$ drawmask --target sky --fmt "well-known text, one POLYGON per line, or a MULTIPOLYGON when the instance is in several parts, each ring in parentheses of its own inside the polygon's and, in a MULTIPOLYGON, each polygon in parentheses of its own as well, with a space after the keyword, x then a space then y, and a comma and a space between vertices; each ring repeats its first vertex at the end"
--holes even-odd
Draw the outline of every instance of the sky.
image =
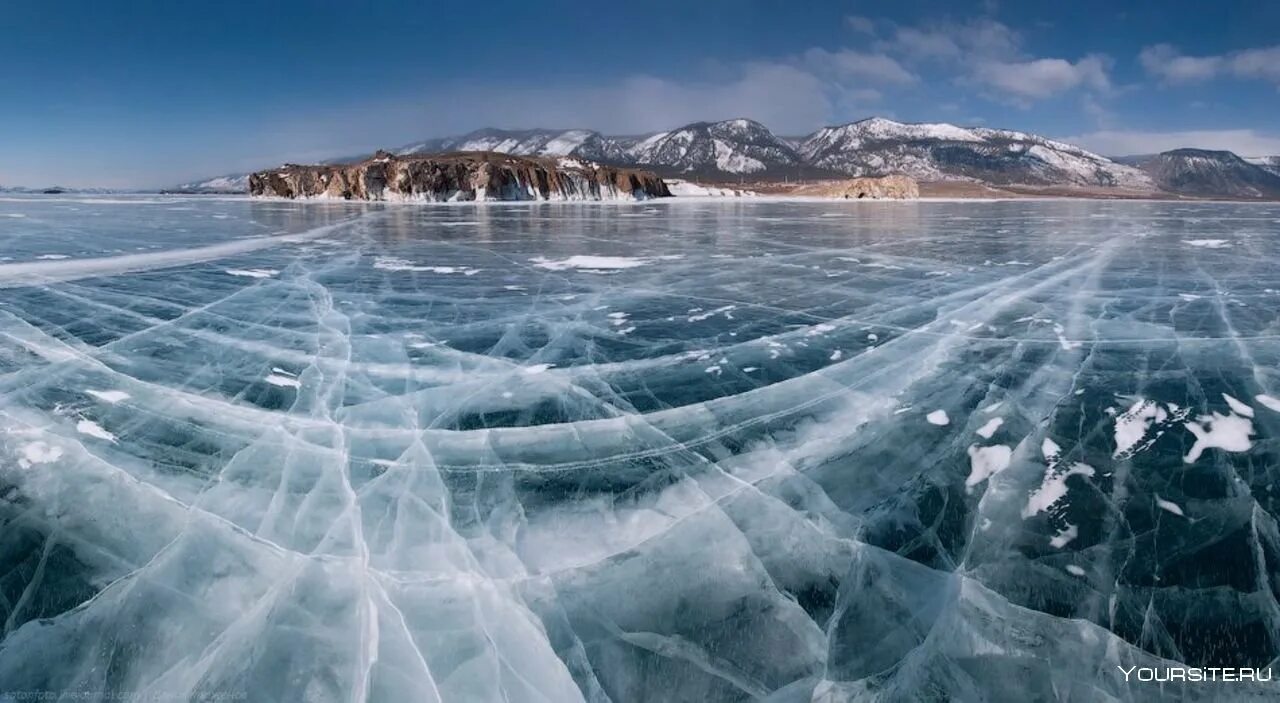
POLYGON ((1147 153, 1184 146, 1233 150, 1245 156, 1280 153, 1280 3, 1257 1, 1074 2, 915 0, 860 2, 719 0, 614 2, 499 0, 461 4, 436 0, 213 2, 62 0, 2 0, 0 12, 0 185, 148 188, 277 165, 351 155, 484 127, 594 128, 613 135, 652 132, 700 120, 751 117, 785 137, 872 116, 1018 129, 1059 138, 1108 155, 1147 153))

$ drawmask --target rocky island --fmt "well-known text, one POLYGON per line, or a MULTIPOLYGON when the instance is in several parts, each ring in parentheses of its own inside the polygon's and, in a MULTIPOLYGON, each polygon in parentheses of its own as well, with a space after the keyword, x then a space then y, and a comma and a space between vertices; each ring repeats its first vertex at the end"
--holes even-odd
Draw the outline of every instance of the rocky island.
POLYGON ((650 171, 602 165, 576 158, 518 156, 495 152, 463 152, 425 156, 403 156, 380 150, 367 160, 351 164, 289 165, 248 175, 248 187, 250 195, 301 198, 442 202, 450 201, 587 200, 638 200, 671 195, 664 181, 650 171))
POLYGON ((790 191, 790 195, 821 197, 844 199, 891 199, 898 200, 919 198, 919 185, 914 179, 901 175, 890 175, 881 177, 863 177, 843 180, 801 185, 790 191))

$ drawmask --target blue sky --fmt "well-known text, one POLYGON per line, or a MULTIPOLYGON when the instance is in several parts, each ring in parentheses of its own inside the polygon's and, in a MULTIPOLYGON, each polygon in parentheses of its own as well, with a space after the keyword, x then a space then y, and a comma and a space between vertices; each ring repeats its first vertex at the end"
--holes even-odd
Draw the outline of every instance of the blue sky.
POLYGON ((114 2, 9 0, 0 33, 0 184, 150 187, 281 163, 333 157, 483 127, 591 127, 610 133, 641 133, 701 120, 748 116, 787 136, 875 115, 908 121, 939 121, 1007 127, 1059 137, 1108 154, 1141 153, 1182 146, 1229 148, 1249 156, 1280 151, 1280 2, 978 2, 798 2, 703 0, 699 2, 394 2, 114 2))

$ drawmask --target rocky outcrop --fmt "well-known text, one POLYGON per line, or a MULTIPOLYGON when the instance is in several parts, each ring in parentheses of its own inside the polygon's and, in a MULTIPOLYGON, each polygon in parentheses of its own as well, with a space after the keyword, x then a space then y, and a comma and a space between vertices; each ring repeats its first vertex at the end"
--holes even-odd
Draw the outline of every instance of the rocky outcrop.
POLYGON ((652 172, 599 165, 578 159, 521 157, 491 152, 456 153, 433 156, 398 156, 381 150, 371 158, 355 164, 307 165, 287 164, 283 167, 251 174, 248 180, 249 193, 254 196, 443 202, 452 201, 577 200, 641 199, 670 196, 666 184, 652 172))
POLYGON ((897 200, 908 199, 915 199, 919 197, 919 188, 917 182, 910 177, 899 175, 892 175, 881 177, 867 177, 805 185, 796 188, 792 193, 796 195, 842 199, 893 199, 897 200))

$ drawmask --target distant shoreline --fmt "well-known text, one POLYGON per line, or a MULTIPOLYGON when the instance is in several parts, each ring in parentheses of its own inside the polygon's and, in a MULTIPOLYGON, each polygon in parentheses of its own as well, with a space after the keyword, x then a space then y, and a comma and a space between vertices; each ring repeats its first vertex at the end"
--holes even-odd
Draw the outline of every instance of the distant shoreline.
POLYGON ((861 206, 957 203, 1045 202, 1104 202, 1255 205, 1280 205, 1280 200, 1241 200, 1177 197, 1109 197, 1039 193, 1009 193, 982 195, 950 195, 932 194, 913 199, 871 199, 853 200, 768 193, 737 196, 677 196, 635 200, 617 199, 595 200, 496 200, 474 201, 353 200, 321 198, 298 198, 221 194, 136 193, 47 195, 39 194, 0 194, 0 202, 73 202, 122 205, 151 204, 159 205, 182 201, 243 202, 277 205, 286 203, 319 206, 323 205, 352 204, 410 207, 506 207, 563 205, 578 206, 604 205, 614 207, 696 204, 781 204, 785 203, 842 206, 854 205, 861 206))

